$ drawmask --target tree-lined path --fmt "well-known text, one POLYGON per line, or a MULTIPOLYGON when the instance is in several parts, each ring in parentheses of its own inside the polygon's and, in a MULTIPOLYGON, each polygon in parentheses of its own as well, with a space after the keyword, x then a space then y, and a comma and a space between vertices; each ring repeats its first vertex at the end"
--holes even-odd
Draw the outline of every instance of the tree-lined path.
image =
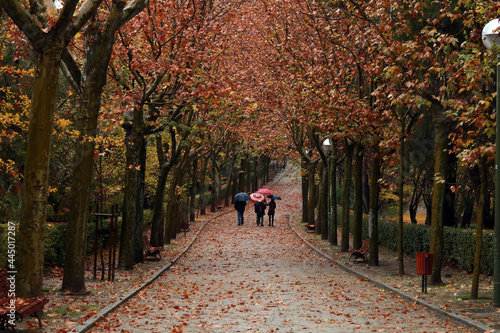
POLYGON ((257 227, 252 205, 247 206, 244 226, 237 226, 236 213, 232 212, 223 215, 210 223, 204 228, 191 248, 177 263, 154 283, 93 328, 92 332, 120 331, 124 332, 341 332, 464 332, 472 330, 454 325, 423 307, 413 304, 390 292, 381 289, 366 281, 347 273, 336 265, 317 255, 296 236, 288 224, 288 217, 300 208, 300 186, 292 177, 284 176, 271 188, 285 199, 278 202, 275 226, 257 227))

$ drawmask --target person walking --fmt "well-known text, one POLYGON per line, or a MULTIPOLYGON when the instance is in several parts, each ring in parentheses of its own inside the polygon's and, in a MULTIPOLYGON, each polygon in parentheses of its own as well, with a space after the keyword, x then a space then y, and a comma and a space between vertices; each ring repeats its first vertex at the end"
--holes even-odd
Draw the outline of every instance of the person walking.
POLYGON ((235 209, 237 212, 238 220, 238 224, 239 226, 244 224, 244 215, 246 203, 246 201, 241 201, 237 200, 234 205, 235 209))
POLYGON ((269 222, 269 226, 274 226, 274 219, 276 204, 275 200, 271 198, 271 199, 268 205, 266 205, 270 208, 268 210, 269 222))
POLYGON ((261 201, 263 200, 259 200, 255 205, 255 211, 257 218, 257 226, 263 226, 263 222, 266 208, 266 204, 261 201))

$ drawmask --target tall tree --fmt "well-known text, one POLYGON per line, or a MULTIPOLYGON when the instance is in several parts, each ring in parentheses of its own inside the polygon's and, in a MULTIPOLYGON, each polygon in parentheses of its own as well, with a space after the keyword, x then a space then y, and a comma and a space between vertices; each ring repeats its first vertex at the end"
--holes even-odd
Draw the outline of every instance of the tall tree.
POLYGON ((2 1, 1 5, 12 20, 26 36, 30 42, 33 52, 35 72, 33 87, 30 124, 29 123, 23 190, 23 204, 20 228, 19 247, 25 250, 19 252, 18 257, 17 294, 25 297, 42 295, 44 238, 48 189, 48 178, 54 115, 56 105, 59 69, 63 52, 74 37, 95 14, 102 1, 98 0, 87 0, 79 7, 80 0, 66 0, 61 10, 56 10, 52 1, 33 1, 29 3, 30 8, 25 7, 26 3, 18 0, 2 1))
POLYGON ((85 43, 84 66, 81 73, 67 50, 64 54, 63 59, 66 68, 70 74, 73 82, 77 84, 76 88, 80 95, 80 109, 77 115, 76 128, 80 134, 76 142, 71 191, 71 216, 68 228, 68 239, 66 248, 65 265, 62 286, 62 290, 66 290, 72 293, 81 293, 86 291, 85 284, 85 266, 87 231, 87 227, 89 219, 89 206, 92 188, 95 142, 98 124, 98 118, 101 105, 101 97, 107 78, 106 74, 111 57, 116 33, 119 29, 147 6, 149 0, 134 1, 127 5, 127 1, 119 1, 113 2, 106 20, 102 21, 98 19, 92 20, 85 30, 85 43))

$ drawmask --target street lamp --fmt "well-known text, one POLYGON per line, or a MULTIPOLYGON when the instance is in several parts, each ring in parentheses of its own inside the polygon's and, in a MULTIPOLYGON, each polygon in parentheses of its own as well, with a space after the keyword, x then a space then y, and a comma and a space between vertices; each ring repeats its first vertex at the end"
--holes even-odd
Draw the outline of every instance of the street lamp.
POLYGON ((495 238, 494 243, 494 304, 496 307, 500 307, 500 172, 498 164, 500 163, 500 94, 499 96, 500 91, 499 87, 500 83, 500 38, 499 33, 500 23, 500 19, 495 19, 487 23, 482 32, 482 39, 483 43, 487 49, 497 53, 497 59, 496 82, 497 87, 496 104, 496 142, 495 165, 495 210, 494 233, 495 238))
POLYGON ((327 155, 331 150, 331 146, 330 139, 325 139, 322 144, 323 148, 327 155))

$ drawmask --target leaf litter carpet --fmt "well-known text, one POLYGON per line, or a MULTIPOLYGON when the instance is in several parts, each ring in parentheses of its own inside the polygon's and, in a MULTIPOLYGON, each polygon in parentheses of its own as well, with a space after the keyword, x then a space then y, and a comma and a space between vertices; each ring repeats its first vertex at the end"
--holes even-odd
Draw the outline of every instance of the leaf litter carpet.
POLYGON ((275 227, 267 227, 267 215, 264 227, 257 227, 251 203, 245 213, 245 224, 238 227, 235 213, 226 214, 209 223, 201 233, 192 247, 169 271, 114 313, 100 323, 91 332, 117 331, 122 332, 402 332, 466 332, 466 328, 455 325, 419 306, 408 302, 392 293, 376 287, 365 280, 351 276, 332 263, 312 252, 293 232, 288 226, 288 217, 300 207, 300 186, 288 177, 283 179, 271 189, 283 198, 278 204, 275 227))
POLYGON ((180 234, 166 250, 161 261, 147 261, 130 272, 117 270, 116 282, 92 281, 90 267, 87 285, 91 296, 62 295, 56 291, 60 283, 60 272, 54 271, 46 277, 47 293, 50 300, 44 320, 44 329, 40 330, 30 321, 19 324, 20 331, 55 332, 72 332, 74 328, 135 287, 182 252, 195 234, 207 220, 216 217, 204 227, 188 252, 154 282, 94 326, 89 332, 476 332, 472 329, 459 326, 418 304, 406 301, 398 295, 377 287, 365 280, 351 275, 313 251, 290 229, 288 223, 291 218, 303 235, 320 247, 325 245, 313 234, 304 232, 297 213, 301 205, 300 184, 296 178, 285 176, 270 188, 284 199, 277 202, 275 227, 268 227, 266 215, 264 227, 257 227, 252 204, 247 205, 244 226, 237 226, 236 212, 224 207, 226 213, 218 217, 216 212, 197 219, 187 234, 180 234))

